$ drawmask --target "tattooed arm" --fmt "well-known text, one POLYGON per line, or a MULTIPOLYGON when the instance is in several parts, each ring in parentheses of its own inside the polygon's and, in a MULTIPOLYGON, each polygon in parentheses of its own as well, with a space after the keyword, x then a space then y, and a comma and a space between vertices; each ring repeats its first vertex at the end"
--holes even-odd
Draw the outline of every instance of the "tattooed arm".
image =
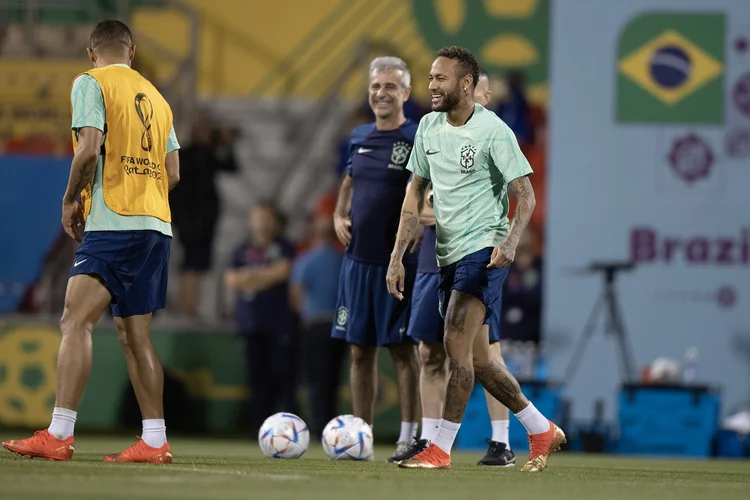
POLYGON ((512 194, 516 199, 516 206, 511 226, 508 237, 517 243, 528 224, 536 204, 535 194, 528 176, 524 176, 510 181, 509 188, 512 194))
POLYGON ((401 261, 406 250, 420 221, 420 217, 425 203, 425 194, 429 181, 415 175, 412 181, 403 203, 402 208, 399 226, 396 238, 396 242, 391 257, 391 261, 401 261))
POLYGON ((102 136, 102 131, 92 127, 84 127, 78 131, 78 145, 71 166, 68 184, 62 202, 62 224, 65 231, 69 236, 79 241, 81 240, 79 230, 83 229, 83 216, 81 207, 77 200, 78 196, 88 184, 92 182, 100 151, 102 136))
POLYGON ((402 206, 400 221, 395 244, 393 249, 386 279, 390 293, 399 300, 403 299, 404 278, 405 272, 402 262, 403 257, 420 223, 420 216, 425 203, 425 193, 430 180, 414 175, 402 206))
POLYGON ((509 232, 506 238, 493 252, 492 258, 488 267, 507 267, 513 262, 516 248, 520 240, 520 237, 528 224, 536 204, 535 195, 528 176, 523 176, 513 180, 509 184, 509 188, 511 192, 516 198, 516 206, 513 218, 509 232))

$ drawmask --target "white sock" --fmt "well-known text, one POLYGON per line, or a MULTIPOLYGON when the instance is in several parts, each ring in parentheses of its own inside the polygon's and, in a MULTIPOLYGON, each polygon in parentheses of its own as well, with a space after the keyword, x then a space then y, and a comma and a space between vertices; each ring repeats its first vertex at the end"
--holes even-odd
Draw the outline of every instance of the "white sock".
POLYGON ((506 444, 506 448, 510 450, 509 439, 509 420, 496 420, 492 421, 491 420, 492 434, 491 440, 497 442, 506 444))
POLYGON ((77 417, 77 412, 66 408, 54 407, 52 416, 52 420, 48 430, 49 433, 56 438, 63 440, 74 435, 74 429, 77 417))
POLYGON ((536 409, 532 402, 529 405, 521 411, 515 415, 524 427, 529 435, 537 434, 547 432, 550 428, 550 421, 536 409))
POLYGON ((429 441, 434 442, 436 436, 440 425, 441 419, 423 418, 422 423, 421 439, 429 441))
POLYGON ((405 442, 410 443, 416 438, 418 427, 418 422, 401 422, 401 428, 400 435, 397 442, 405 442))
POLYGON ((147 419, 142 421, 143 427, 141 438, 148 446, 155 448, 160 448, 167 443, 165 419, 147 419))
POLYGON ((435 437, 434 444, 438 446, 438 447, 449 455, 461 424, 452 422, 442 419, 440 423, 439 429, 435 437))

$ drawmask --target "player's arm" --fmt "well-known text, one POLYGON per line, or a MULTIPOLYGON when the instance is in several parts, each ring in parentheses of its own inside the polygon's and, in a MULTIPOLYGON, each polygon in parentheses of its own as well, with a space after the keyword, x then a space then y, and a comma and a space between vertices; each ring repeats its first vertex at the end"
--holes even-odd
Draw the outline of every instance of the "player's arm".
POLYGON ((423 210, 425 203, 425 194, 430 180, 420 177, 415 174, 411 182, 402 206, 399 226, 393 251, 391 255, 391 261, 401 261, 410 241, 411 242, 415 232, 420 222, 420 216, 423 210))
POLYGON ((179 152, 176 150, 167 154, 165 163, 166 167, 168 182, 168 188, 170 192, 178 183, 180 179, 180 175, 179 152))
POLYGON ((350 213, 353 190, 353 179, 347 171, 343 176, 334 213, 334 225, 337 236, 341 243, 345 245, 349 244, 351 240, 351 224, 350 213))
POLYGON ((83 127, 78 132, 78 144, 71 165, 68 183, 62 202, 62 224, 66 233, 75 240, 82 241, 78 230, 83 228, 83 214, 77 198, 87 185, 91 183, 95 172, 101 147, 102 131, 92 127, 83 127))
POLYGON ((522 152, 513 133, 506 127, 498 131, 497 141, 493 145, 491 152, 493 162, 505 178, 510 180, 508 186, 510 196, 516 197, 516 205, 509 233, 503 242, 494 249, 489 267, 507 267, 512 263, 515 257, 515 252, 521 236, 528 224, 536 204, 535 194, 529 178, 533 172, 522 152))
MULTIPOLYGON (((409 247, 409 251, 413 253, 417 251, 423 239, 424 234, 425 224, 420 217, 420 223, 415 231, 411 242, 409 247)), ((411 186, 412 181, 411 180, 407 183, 407 187, 406 191, 408 192, 411 186)))
POLYGON ((535 194, 528 175, 514 179, 509 184, 509 189, 511 196, 514 196, 516 200, 516 206, 507 239, 509 239, 517 245, 530 220, 536 204, 535 194))
POLYGON ((167 172, 168 186, 168 190, 171 191, 178 183, 180 179, 179 151, 180 147, 173 125, 172 124, 167 141, 167 154, 165 163, 165 167, 167 172))
POLYGON ((78 146, 76 150, 72 161, 68 183, 63 199, 63 203, 73 203, 86 186, 92 181, 101 149, 102 131, 91 127, 83 127, 78 132, 78 146))

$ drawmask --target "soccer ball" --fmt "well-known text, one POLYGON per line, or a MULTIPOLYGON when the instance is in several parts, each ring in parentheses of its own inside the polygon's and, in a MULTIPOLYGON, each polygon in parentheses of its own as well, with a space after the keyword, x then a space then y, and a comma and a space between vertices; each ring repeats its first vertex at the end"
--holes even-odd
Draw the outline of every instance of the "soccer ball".
POLYGON ((301 418, 294 414, 281 412, 268 417, 259 430, 258 442, 263 453, 270 458, 276 458, 297 459, 305 453, 309 445, 309 433, 307 425, 301 418))
POLYGON ((332 460, 362 460, 371 461, 373 457, 373 437, 371 428, 365 421, 352 415, 342 415, 331 420, 326 426, 322 435, 322 445, 327 456, 332 460))

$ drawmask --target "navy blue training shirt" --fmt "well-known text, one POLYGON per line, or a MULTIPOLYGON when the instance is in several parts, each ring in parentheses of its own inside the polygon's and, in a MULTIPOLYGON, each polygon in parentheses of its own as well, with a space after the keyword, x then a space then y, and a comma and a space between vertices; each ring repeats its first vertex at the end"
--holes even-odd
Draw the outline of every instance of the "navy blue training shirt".
MULTIPOLYGON (((400 213, 411 173, 406 167, 412 148, 418 124, 408 119, 398 129, 386 131, 377 130, 374 122, 356 127, 352 132, 349 145, 349 160, 346 172, 353 178, 353 190, 350 215, 352 223, 351 230, 351 241, 346 250, 346 254, 350 259, 366 263, 380 265, 388 265, 394 245, 400 219, 400 213)), ((416 265, 417 254, 407 251, 404 261, 405 265, 416 265)))
POLYGON ((417 273, 429 273, 433 274, 439 272, 439 268, 437 263, 436 250, 436 227, 434 226, 425 226, 423 239, 419 251, 417 273))
MULTIPOLYGON (((266 290, 256 293, 239 293, 237 298, 236 311, 236 317, 238 333, 242 335, 261 334, 288 333, 292 327, 292 313, 289 300, 288 281, 277 284, 266 290)), ((280 237, 267 247, 258 247, 249 242, 242 245, 234 252, 231 268, 252 267, 264 267, 280 260, 293 258, 294 249, 290 243, 280 237)))

